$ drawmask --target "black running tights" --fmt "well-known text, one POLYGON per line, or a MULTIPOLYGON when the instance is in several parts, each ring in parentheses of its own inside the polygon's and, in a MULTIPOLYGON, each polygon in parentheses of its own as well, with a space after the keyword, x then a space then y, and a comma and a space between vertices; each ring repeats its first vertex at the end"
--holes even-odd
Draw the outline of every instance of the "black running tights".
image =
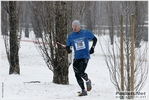
POLYGON ((78 83, 82 90, 85 89, 84 84, 83 78, 86 82, 88 80, 88 76, 86 72, 85 74, 85 70, 87 66, 88 62, 89 59, 82 58, 80 59, 74 59, 73 62, 73 68, 75 73, 75 77, 76 77, 78 83))

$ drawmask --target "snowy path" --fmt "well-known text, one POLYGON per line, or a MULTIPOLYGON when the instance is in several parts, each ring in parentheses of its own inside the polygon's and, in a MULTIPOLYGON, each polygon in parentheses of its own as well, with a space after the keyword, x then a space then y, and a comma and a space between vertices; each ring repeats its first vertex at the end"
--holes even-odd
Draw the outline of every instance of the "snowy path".
MULTIPOLYGON (((80 97, 77 96, 77 92, 81 90, 80 89, 76 81, 72 67, 72 64, 69 68, 69 85, 59 85, 52 83, 53 75, 53 73, 48 69, 41 56, 36 49, 33 43, 31 42, 26 42, 22 41, 21 43, 21 47, 19 52, 20 60, 20 67, 21 75, 10 75, 8 74, 9 70, 9 65, 6 56, 3 42, 1 37, 1 82, 5 83, 4 84, 4 88, 3 97, 4 100, 37 100, 35 99, 42 100, 93 100, 118 100, 120 99, 116 98, 116 93, 115 88, 111 82, 109 77, 109 73, 103 57, 104 56, 101 56, 100 46, 97 46, 95 50, 95 54, 91 55, 91 59, 90 60, 86 71, 88 74, 91 80, 92 80, 93 88, 89 93, 88 91, 88 96, 80 97), (40 83, 25 83, 32 81, 40 81, 40 83)), ((147 98, 143 99, 134 99, 137 100, 147 100, 147 98)), ((147 91, 145 87, 143 91, 147 91)))

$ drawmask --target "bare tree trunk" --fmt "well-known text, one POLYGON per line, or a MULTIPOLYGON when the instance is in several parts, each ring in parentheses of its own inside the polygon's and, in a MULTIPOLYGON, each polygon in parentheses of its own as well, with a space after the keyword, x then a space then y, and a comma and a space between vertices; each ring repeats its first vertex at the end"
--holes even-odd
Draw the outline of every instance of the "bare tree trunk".
POLYGON ((92 22, 91 15, 91 11, 89 10, 88 9, 87 14, 88 12, 86 20, 87 24, 87 25, 86 29, 91 31, 92 32, 93 31, 92 22))
POLYGON ((4 3, 7 3, 3 1, 2 3, 1 10, 1 25, 2 35, 8 35, 8 29, 9 31, 8 27, 9 29, 8 24, 8 20, 7 19, 8 17, 6 9, 4 5, 7 5, 4 3))
MULTIPOLYGON (((62 84, 66 84, 70 83, 68 81, 68 60, 67 55, 68 55, 65 49, 60 46, 58 46, 58 49, 56 51, 56 57, 54 65, 54 71, 53 82, 55 83, 62 84)), ((66 6, 66 2, 62 1, 58 2, 60 1, 56 1, 55 8, 56 6, 56 20, 55 18, 56 26, 56 40, 61 43, 65 44, 65 40, 67 36, 67 24, 66 13, 67 15, 66 6)))
POLYGON ((143 24, 141 22, 141 18, 139 14, 141 14, 139 10, 139 2, 137 1, 134 2, 135 8, 134 7, 135 11, 135 47, 138 48, 140 47, 140 44, 142 37, 141 31, 140 33, 141 27, 139 25, 143 24))
POLYGON ((17 21, 18 23, 17 18, 16 14, 17 16, 16 11, 16 1, 9 1, 9 9, 10 13, 9 15, 10 29, 10 65, 9 74, 20 74, 19 61, 18 51, 19 51, 18 45, 17 30, 17 21))
POLYGON ((28 8, 27 7, 27 3, 25 1, 23 10, 24 12, 24 16, 23 16, 25 20, 24 19, 25 29, 25 37, 29 38, 29 28, 30 16, 30 12, 28 8))
POLYGON ((114 37, 114 13, 113 8, 114 2, 110 1, 107 3, 107 5, 108 19, 108 23, 109 35, 111 43, 111 45, 113 45, 114 37))

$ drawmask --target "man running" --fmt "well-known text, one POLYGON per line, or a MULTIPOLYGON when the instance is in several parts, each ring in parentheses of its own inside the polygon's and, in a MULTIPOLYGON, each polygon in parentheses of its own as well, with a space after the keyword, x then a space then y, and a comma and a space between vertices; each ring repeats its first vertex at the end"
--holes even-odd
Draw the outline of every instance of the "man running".
POLYGON ((88 78, 88 74, 84 72, 86 71, 85 70, 87 66, 88 62, 90 58, 90 54, 93 54, 94 53, 94 49, 97 42, 97 39, 90 31, 81 29, 81 25, 79 21, 78 20, 74 20, 72 23, 73 32, 71 32, 68 36, 66 44, 66 49, 68 53, 71 53, 72 51, 70 47, 72 46, 74 50, 74 54, 73 67, 75 74, 75 76, 80 87, 81 87, 81 91, 78 96, 83 96, 87 95, 87 93, 88 90, 89 92, 92 88, 91 84, 91 80, 88 78), (89 40, 92 40, 93 42, 91 47, 89 51, 89 40), (86 84, 87 90, 86 92, 85 88, 83 78, 86 82, 86 84))

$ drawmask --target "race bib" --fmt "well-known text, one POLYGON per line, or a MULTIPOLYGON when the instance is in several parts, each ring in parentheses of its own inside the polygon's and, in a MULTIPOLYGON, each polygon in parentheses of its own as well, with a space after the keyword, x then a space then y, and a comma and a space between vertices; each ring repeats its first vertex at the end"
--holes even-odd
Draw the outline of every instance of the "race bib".
POLYGON ((85 48, 84 38, 80 38, 75 40, 74 39, 76 50, 86 49, 85 48))

